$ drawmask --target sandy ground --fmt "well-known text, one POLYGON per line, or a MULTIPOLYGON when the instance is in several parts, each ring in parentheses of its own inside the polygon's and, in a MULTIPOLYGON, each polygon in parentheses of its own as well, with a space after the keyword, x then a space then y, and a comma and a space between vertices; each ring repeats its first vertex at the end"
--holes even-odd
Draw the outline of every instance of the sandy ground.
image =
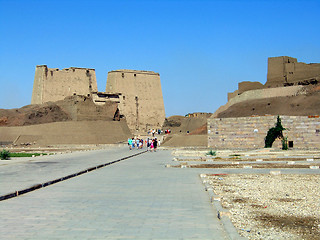
POLYGON ((241 235, 251 239, 320 239, 320 193, 319 189, 320 183, 320 175, 309 175, 287 174, 278 175, 262 174, 231 174, 222 176, 208 176, 209 183, 213 186, 214 192, 221 197, 221 203, 224 208, 229 209, 231 220, 241 235))
MULTIPOLYGON (((281 171, 272 171, 276 174, 229 174, 215 175, 206 174, 206 182, 211 185, 221 204, 229 213, 230 219, 241 236, 251 239, 320 239, 320 174, 282 174, 276 175, 281 171)), ((175 162, 173 166, 182 167, 211 167, 217 168, 221 167, 232 168, 244 168, 245 165, 253 165, 253 168, 258 165, 267 169, 275 168, 277 164, 281 168, 308 168, 313 165, 319 166, 320 151, 296 150, 285 151, 274 149, 260 149, 248 151, 238 151, 226 150, 216 151, 216 156, 207 156, 208 149, 176 149, 173 152, 175 162)))

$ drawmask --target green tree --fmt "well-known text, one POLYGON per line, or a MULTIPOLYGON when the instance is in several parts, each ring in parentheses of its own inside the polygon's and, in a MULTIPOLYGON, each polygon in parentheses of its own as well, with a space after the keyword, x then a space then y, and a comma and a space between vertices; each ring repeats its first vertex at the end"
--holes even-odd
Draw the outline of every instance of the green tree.
POLYGON ((265 148, 271 148, 273 143, 277 138, 282 139, 283 139, 283 130, 287 130, 282 126, 281 121, 281 119, 278 115, 277 120, 277 122, 275 126, 275 127, 269 129, 266 137, 265 138, 265 148))

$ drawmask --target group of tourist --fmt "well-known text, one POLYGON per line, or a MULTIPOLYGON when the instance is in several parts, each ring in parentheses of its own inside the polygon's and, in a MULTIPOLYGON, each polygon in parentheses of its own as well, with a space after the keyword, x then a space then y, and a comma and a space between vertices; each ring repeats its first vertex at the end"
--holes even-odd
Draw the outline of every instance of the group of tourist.
POLYGON ((130 150, 135 149, 133 148, 142 149, 143 147, 143 139, 135 138, 129 138, 128 141, 128 145, 130 150))
POLYGON ((148 131, 148 135, 152 135, 153 138, 155 135, 156 134, 160 135, 162 132, 162 130, 160 129, 149 129, 148 131))
POLYGON ((160 139, 159 141, 156 137, 154 138, 147 138, 145 141, 141 138, 129 138, 128 141, 128 145, 130 150, 135 149, 143 149, 144 144, 146 144, 147 148, 147 150, 152 152, 157 150, 157 149, 160 145, 160 139))
POLYGON ((166 134, 170 134, 171 132, 171 130, 169 129, 167 129, 164 131, 160 129, 149 129, 148 131, 148 135, 152 135, 152 137, 154 137, 156 133, 157 134, 159 135, 164 133, 166 134))

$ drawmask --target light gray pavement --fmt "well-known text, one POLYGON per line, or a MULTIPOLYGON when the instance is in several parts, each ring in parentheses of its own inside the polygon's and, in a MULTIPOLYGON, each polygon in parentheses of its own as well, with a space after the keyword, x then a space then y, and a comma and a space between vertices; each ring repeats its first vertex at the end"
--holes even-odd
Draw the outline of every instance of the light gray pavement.
POLYGON ((53 180, 57 178, 66 176, 86 169, 92 167, 119 159, 138 152, 140 151, 136 150, 128 151, 128 147, 121 145, 123 146, 110 147, 103 150, 89 151, 77 152, 54 155, 49 155, 32 158, 18 158, 10 160, 0 160, 0 175, 1 179, 0 184, 0 196, 16 191, 30 187, 35 184, 38 184, 53 180))
MULTIPOLYGON (((204 169, 188 169, 164 168, 165 164, 172 163, 172 157, 169 151, 159 151, 155 153, 146 153, 65 181, 11 199, 0 201, 0 236, 4 239, 228 239, 220 222, 217 218, 216 213, 211 204, 198 175, 204 169)), ((32 168, 22 163, 18 163, 1 166, 1 188, 5 185, 5 192, 46 180, 51 180, 74 170, 78 170, 98 164, 117 159, 132 152, 123 147, 116 150, 106 150, 57 156, 51 156, 40 165, 31 163, 32 168), (11 167, 11 172, 5 173, 11 167), (47 160, 54 163, 47 164, 47 160)))

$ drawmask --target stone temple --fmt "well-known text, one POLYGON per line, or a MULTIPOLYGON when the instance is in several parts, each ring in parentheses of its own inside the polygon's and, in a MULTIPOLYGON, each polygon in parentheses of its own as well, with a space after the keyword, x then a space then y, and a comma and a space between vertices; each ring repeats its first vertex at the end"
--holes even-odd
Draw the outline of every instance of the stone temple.
POLYGON ((56 68, 49 68, 45 65, 38 65, 36 67, 32 97, 31 104, 42 104, 49 101, 53 102, 61 100, 69 96, 76 95, 81 95, 92 98, 93 102, 97 105, 102 105, 108 102, 116 102, 118 106, 119 115, 126 119, 129 129, 134 133, 145 131, 151 128, 161 128, 165 119, 165 113, 160 78, 160 74, 150 71, 124 70, 109 71, 107 81, 106 92, 98 92, 95 69, 87 68, 78 68, 72 67, 60 70, 56 68))

